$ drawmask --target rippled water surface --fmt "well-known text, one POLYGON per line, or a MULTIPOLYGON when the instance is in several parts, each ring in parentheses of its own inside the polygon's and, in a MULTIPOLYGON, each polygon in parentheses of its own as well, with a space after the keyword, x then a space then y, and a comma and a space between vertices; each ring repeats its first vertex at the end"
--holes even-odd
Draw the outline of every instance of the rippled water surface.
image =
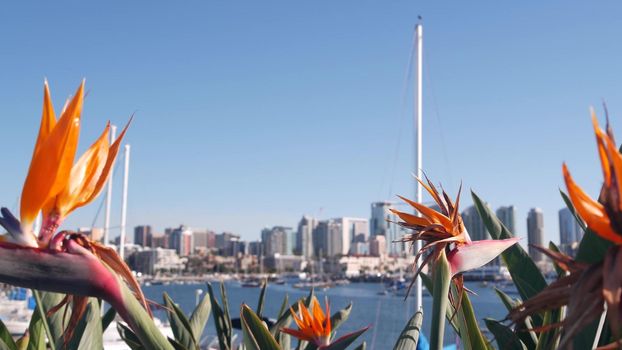
MULTIPOLYGON (((368 349, 381 349, 392 348, 400 332, 409 318, 414 314, 414 301, 411 297, 406 300, 402 297, 390 295, 377 295, 382 289, 381 284, 363 283, 353 283, 348 285, 331 288, 325 291, 316 292, 321 301, 325 295, 329 297, 332 312, 345 307, 352 301, 353 309, 348 320, 339 330, 338 335, 370 325, 370 329, 359 339, 367 341, 368 349)), ((478 294, 470 296, 480 325, 485 329, 483 318, 488 317, 499 319, 505 317, 505 309, 492 289, 473 282, 465 285, 478 294)), ((155 301, 161 302, 163 292, 167 292, 181 307, 186 312, 190 313, 195 304, 195 293, 198 288, 206 292, 206 286, 201 284, 187 285, 178 285, 164 285, 144 286, 144 292, 148 298, 155 301)), ((272 284, 268 286, 264 308, 264 315, 275 319, 285 296, 289 296, 290 304, 295 300, 308 294, 308 292, 295 289, 289 285, 276 285, 272 284)), ((257 305, 260 288, 242 288, 238 282, 227 282, 226 286, 232 318, 239 317, 239 306, 243 303, 247 303, 254 309, 257 305)), ((216 333, 211 315, 206 331, 210 337, 216 333)), ((432 297, 424 297, 424 311, 431 310, 432 297)), ((449 325, 445 342, 453 342, 455 337, 449 325)), ((427 334, 431 317, 424 315, 424 323, 423 332, 427 334)), ((164 314, 160 312, 157 317, 165 318, 164 314)), ((242 334, 236 330, 239 340, 242 334)))

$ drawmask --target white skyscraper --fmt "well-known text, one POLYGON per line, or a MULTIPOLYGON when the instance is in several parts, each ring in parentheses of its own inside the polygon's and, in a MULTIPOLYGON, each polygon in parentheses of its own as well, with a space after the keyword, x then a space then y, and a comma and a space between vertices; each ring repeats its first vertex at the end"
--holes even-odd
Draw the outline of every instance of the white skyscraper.
POLYGON ((307 216, 303 216, 298 225, 298 228, 296 234, 296 252, 303 256, 307 258, 311 258, 314 254, 313 241, 313 233, 318 223, 316 219, 312 217, 307 216))

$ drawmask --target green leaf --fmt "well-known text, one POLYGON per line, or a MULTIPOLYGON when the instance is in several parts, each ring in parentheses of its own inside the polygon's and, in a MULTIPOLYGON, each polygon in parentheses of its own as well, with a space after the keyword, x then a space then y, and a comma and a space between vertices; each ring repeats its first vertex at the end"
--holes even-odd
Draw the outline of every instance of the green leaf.
POLYGON ((290 350, 291 344, 291 339, 290 335, 279 331, 283 327, 288 327, 291 321, 291 313, 289 308, 288 310, 288 295, 286 294, 281 305, 277 318, 277 324, 273 325, 274 326, 269 329, 283 350, 290 350), (281 319, 282 321, 278 327, 277 325, 281 319))
POLYGON ((188 349, 198 349, 197 342, 192 332, 192 328, 186 316, 180 308, 173 301, 165 291, 163 295, 165 305, 167 308, 167 313, 170 324, 176 341, 188 349))
POLYGON ((256 314, 260 317, 262 316, 264 303, 265 297, 265 293, 267 288, 268 282, 267 284, 267 279, 262 280, 262 284, 258 301, 258 305, 256 310, 256 314))
POLYGON ((29 342, 29 335, 30 334, 26 333, 16 341, 17 349, 18 350, 27 350, 29 342))
POLYGON ((355 350, 365 350, 366 348, 366 343, 364 340, 359 346, 354 349, 355 350))
MULTIPOLYGON (((553 260, 553 264, 559 278, 565 275, 565 271, 554 261, 553 260)), ((560 253, 560 251, 558 247, 551 241, 549 243, 549 250, 559 253, 560 253)))
POLYGON ((54 340, 53 342, 54 337, 47 319, 45 316, 47 311, 44 308, 42 298, 39 291, 33 289, 32 292, 36 302, 36 308, 40 316, 41 321, 41 325, 47 336, 50 340, 49 345, 51 350, 55 350, 54 340))
POLYGON ((117 329, 121 337, 129 347, 133 350, 145 350, 146 348, 142 346, 141 342, 132 330, 123 323, 119 322, 117 324, 117 329))
POLYGON ((227 324, 229 331, 229 337, 231 340, 233 326, 232 328, 232 323, 230 315, 230 309, 228 303, 228 299, 226 291, 224 282, 221 282, 220 285, 221 301, 222 299, 222 306, 224 314, 224 318, 227 324))
POLYGON ((73 334, 72 338, 69 342, 68 349, 80 349, 99 350, 103 349, 103 336, 102 319, 100 315, 100 306, 95 298, 89 298, 89 300, 86 311, 78 323, 73 334))
MULTIPOLYGON (((462 298, 459 310, 454 317, 456 318, 456 322, 460 331, 461 340, 465 350, 490 349, 491 345, 487 340, 482 333, 480 329, 469 297, 465 290, 462 290, 462 298)), ((454 283, 452 284, 450 289, 454 300, 458 300, 458 290, 454 283)), ((450 307, 449 309, 454 309, 450 307)))
POLYGON ((45 311, 46 319, 52 335, 50 339, 55 344, 57 348, 61 348, 63 344, 64 338, 63 340, 66 325, 63 324, 63 320, 67 321, 71 315, 71 308, 65 306, 56 312, 48 315, 48 311, 59 304, 65 296, 65 294, 49 292, 38 291, 44 311, 45 311))
MULTIPOLYGON (((292 317, 290 309, 297 313, 298 309, 298 300, 289 307, 291 308, 286 309, 272 326, 270 329, 272 334, 276 336, 280 331, 281 328, 286 327, 290 324, 292 317)), ((287 301, 287 296, 283 303, 285 304, 287 301)), ((283 309, 283 305, 281 308, 283 309)))
POLYGON ((13 350, 17 349, 17 345, 14 340, 10 332, 7 328, 5 324, 0 320, 0 339, 3 343, 8 349, 13 350))
POLYGON ((567 207, 572 213, 576 220, 584 231, 584 235, 579 245, 575 260, 579 262, 590 264, 597 263, 602 261, 607 250, 612 244, 611 242, 600 237, 587 227, 584 221, 580 217, 576 211, 570 199, 564 192, 560 190, 560 193, 567 207))
MULTIPOLYGON (((451 316, 453 316, 453 312, 451 308, 447 308, 446 314, 446 318, 450 323, 455 333, 459 336, 460 336, 460 331, 458 328, 457 319, 451 316)), ((420 275, 423 284, 429 292, 431 296, 434 296, 433 289, 433 282, 430 276, 424 273, 420 273, 420 275)))
POLYGON ((138 301, 133 293, 124 282, 118 281, 118 284, 121 294, 123 305, 121 306, 124 310, 124 318, 127 323, 133 327, 133 331, 145 348, 152 349, 168 349, 173 350, 173 347, 161 331, 155 324, 153 320, 145 309, 142 303, 138 301))
POLYGON ((423 319, 423 312, 420 310, 411 318, 402 331, 393 349, 396 350, 416 350, 419 338, 419 336, 423 319))
POLYGON ((248 350, 280 350, 280 347, 265 324, 261 320, 247 305, 243 304, 241 310, 241 319, 244 337, 244 343, 248 350))
POLYGON ((352 303, 349 303, 346 307, 333 314, 331 317, 332 335, 333 337, 334 335, 336 330, 347 320, 352 309, 352 303))
POLYGON ((206 294, 201 301, 197 306, 193 312, 190 318, 190 326, 195 339, 200 342, 201 337, 204 330, 210 314, 211 310, 211 305, 209 296, 206 294))
POLYGON ((526 347, 519 339, 510 328, 503 324, 495 320, 486 317, 485 321, 486 325, 489 330, 494 336, 496 340, 499 349, 516 350, 526 350, 526 347))
POLYGON ((359 330, 345 335, 336 340, 329 345, 321 348, 323 350, 344 350, 358 338, 362 334, 369 328, 367 327, 359 330))
POLYGON ((564 202, 573 215, 575 219, 582 229, 584 232, 587 228, 587 227, 584 221, 580 218, 575 209, 569 197, 560 188, 560 193, 564 202))
POLYGON ((232 330, 231 323, 227 321, 227 316, 228 312, 224 311, 216 299, 216 297, 212 287, 210 283, 207 283, 208 289, 208 293, 210 297, 212 308, 220 349, 225 350, 231 350, 231 340, 232 330))
POLYGON ((285 294, 285 296, 282 303, 278 313, 277 318, 283 317, 284 313, 289 312, 289 309, 287 308, 288 304, 288 294, 285 294))
MULTIPOLYGON (((522 300, 528 300, 544 289, 547 285, 545 278, 527 253, 519 244, 515 244, 504 251, 501 255, 503 260, 508 268, 513 281, 517 288, 522 300)), ((486 227, 492 238, 497 239, 506 239, 514 236, 508 230, 488 207, 473 191, 472 193, 473 201, 486 227)), ((537 327, 541 326, 542 320, 541 316, 535 315, 533 321, 537 327)))
POLYGON ((105 313, 102 318, 102 329, 105 331, 114 319, 116 316, 116 311, 114 308, 110 307, 105 313))
MULTIPOLYGON (((528 349, 535 349, 538 342, 537 336, 533 329, 532 321, 530 316, 526 316, 524 323, 520 323, 516 325, 516 332, 518 337, 528 349)), ((495 291, 508 311, 509 312, 515 307, 519 305, 519 301, 512 298, 502 291, 496 288, 495 287, 495 291)))
POLYGON ((438 257, 433 263, 433 288, 434 290, 432 310, 432 318, 430 338, 430 349, 442 349, 444 336, 445 324, 445 317, 448 307, 449 302, 448 297, 451 281, 451 273, 449 264, 444 251, 442 249, 438 257))
POLYGON ((0 339, 0 350, 16 350, 17 348, 17 346, 13 340, 13 347, 7 345, 3 339, 0 339))
POLYGON ((188 350, 186 347, 174 339, 173 339, 169 337, 168 340, 175 350, 188 350))
MULTIPOLYGON (((559 336, 557 328, 553 328, 546 331, 542 331, 539 336, 537 345, 536 350, 553 349, 558 348, 559 342, 559 336)), ((560 322, 561 314, 560 308, 555 310, 550 310, 546 311, 544 316, 543 327, 546 327, 560 322)))
POLYGON ((45 332, 43 328, 42 318, 38 307, 33 314, 30 322, 28 331, 29 333, 29 340, 27 348, 29 350, 46 350, 46 339, 45 332))
POLYGON ((607 251, 614 243, 602 238, 596 234, 590 229, 588 227, 579 245, 575 260, 582 263, 591 264, 602 262, 607 251))

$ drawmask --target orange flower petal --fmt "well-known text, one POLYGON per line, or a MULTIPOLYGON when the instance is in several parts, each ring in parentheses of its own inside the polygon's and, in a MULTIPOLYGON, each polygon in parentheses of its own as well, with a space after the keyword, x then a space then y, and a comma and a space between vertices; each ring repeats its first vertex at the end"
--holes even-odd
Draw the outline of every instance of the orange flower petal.
POLYGON ((606 144, 607 149, 606 149, 609 162, 611 165, 611 176, 615 177, 615 186, 608 186, 608 190, 613 191, 617 191, 619 200, 618 204, 618 210, 622 210, 622 198, 619 198, 621 190, 622 182, 622 156, 619 152, 612 140, 607 137, 608 141, 606 144))
POLYGON ((434 223, 426 218, 420 217, 419 217, 415 215, 398 211, 399 210, 392 209, 388 209, 395 214, 407 224, 411 225, 424 226, 428 226, 432 224, 434 223))
POLYGON ((126 133, 126 132, 132 121, 132 117, 126 125, 120 134, 114 142, 110 147, 108 152, 106 161, 105 165, 93 190, 88 198, 83 202, 78 204, 76 207, 82 206, 90 202, 97 197, 102 190, 108 179, 112 169, 122 141, 126 133))
POLYGON ((416 209, 423 215, 428 218, 434 221, 434 223, 439 223, 448 230, 446 231, 452 232, 453 225, 450 219, 438 212, 422 204, 413 201, 401 196, 397 196, 409 204, 416 209))
POLYGON ((47 201, 55 196, 66 186, 72 167, 78 141, 83 98, 84 81, 80 86, 71 102, 52 131, 39 147, 39 151, 35 153, 30 165, 28 174, 24 183, 20 205, 20 217, 25 232, 30 232, 32 224, 38 213, 47 201))
POLYGON ((573 204, 579 215, 587 224, 587 226, 600 236, 617 244, 622 244, 622 236, 618 235, 612 228, 610 224, 610 220, 603 206, 589 197, 573 180, 567 168, 566 164, 563 164, 563 173, 565 182, 568 190, 568 194, 573 204))
MULTIPOLYGON (((62 218, 64 217, 76 208, 88 201, 95 189, 99 178, 104 168, 108 154, 109 144, 109 133, 110 125, 108 124, 101 135, 78 160, 72 168, 69 182, 56 198, 55 208, 62 218)), ((44 216, 47 214, 44 210, 44 216)))
POLYGON ((598 121, 593 110, 592 111, 592 122, 594 130, 596 137, 598 151, 601 162, 601 165, 605 182, 605 186, 609 186, 611 177, 610 171, 610 167, 609 158, 607 155, 607 151, 605 146, 606 140, 609 141, 607 136, 603 133, 602 129, 598 126, 598 121))
POLYGON ((40 124, 39 132, 33 153, 33 158, 43 143, 51 133, 54 128, 56 124, 56 118, 54 110, 52 103, 48 84, 46 79, 44 82, 44 96, 43 109, 42 116, 40 124))

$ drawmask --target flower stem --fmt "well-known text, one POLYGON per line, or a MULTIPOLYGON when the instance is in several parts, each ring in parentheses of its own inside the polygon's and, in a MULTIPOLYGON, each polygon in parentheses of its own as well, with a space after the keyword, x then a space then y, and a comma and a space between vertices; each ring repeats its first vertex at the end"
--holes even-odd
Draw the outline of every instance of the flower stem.
POLYGON ((434 285, 432 319, 430 345, 430 349, 435 350, 442 350, 443 346, 446 312, 448 305, 448 296, 451 278, 450 267, 443 249, 441 252, 435 262, 433 268, 433 281, 434 285))

